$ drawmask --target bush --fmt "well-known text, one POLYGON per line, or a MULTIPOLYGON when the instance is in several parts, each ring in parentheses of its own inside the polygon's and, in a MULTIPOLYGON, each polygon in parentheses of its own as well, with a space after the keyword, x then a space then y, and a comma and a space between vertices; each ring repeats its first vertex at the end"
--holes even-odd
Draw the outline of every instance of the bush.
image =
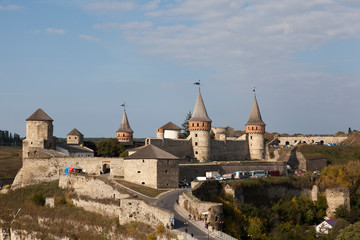
POLYGON ((66 202, 65 198, 61 196, 57 196, 54 201, 56 206, 62 205, 66 204, 66 202))
POLYGON ((31 200, 35 205, 40 206, 44 206, 45 204, 45 198, 43 194, 41 193, 36 193, 31 196, 31 200))

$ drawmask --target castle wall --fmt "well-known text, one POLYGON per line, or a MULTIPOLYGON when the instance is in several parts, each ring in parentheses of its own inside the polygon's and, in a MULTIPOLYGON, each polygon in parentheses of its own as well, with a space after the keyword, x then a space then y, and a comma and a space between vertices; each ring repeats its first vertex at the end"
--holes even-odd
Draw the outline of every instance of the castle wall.
POLYGON ((231 140, 217 140, 211 139, 211 149, 210 153, 211 157, 211 161, 229 161, 240 160, 249 159, 249 149, 247 141, 231 140))
POLYGON ((21 187, 26 185, 35 184, 41 182, 46 182, 56 180, 64 173, 65 168, 69 167, 76 168, 80 168, 84 170, 89 174, 99 174, 103 167, 103 164, 108 163, 110 166, 110 174, 123 176, 124 174, 123 158, 111 158, 89 157, 73 158, 67 157, 69 158, 60 158, 38 159, 23 159, 23 166, 17 174, 13 183, 13 187, 21 187))
POLYGON ((142 222, 153 226, 157 226, 159 224, 164 224, 162 225, 170 224, 169 219, 174 218, 174 214, 170 211, 163 209, 153 205, 148 204, 142 200, 136 199, 122 199, 120 202, 120 208, 119 223, 124 224, 133 221, 142 222))
POLYGON ((80 199, 72 199, 73 203, 75 206, 84 208, 84 210, 97 213, 102 215, 114 217, 118 217, 119 215, 120 209, 119 205, 107 204, 105 204, 93 201, 88 201, 80 199))
POLYGON ((60 175, 59 182, 59 187, 64 188, 72 188, 76 193, 98 199, 104 198, 121 199, 129 197, 130 195, 115 185, 111 185, 100 178, 95 176, 89 176, 70 173, 66 175, 60 175))
POLYGON ((236 161, 232 162, 215 163, 199 164, 179 164, 179 180, 187 179, 185 180, 191 180, 199 176, 206 176, 206 171, 218 171, 222 174, 227 173, 231 173, 237 171, 241 171, 264 170, 279 170, 281 175, 286 175, 287 173, 286 166, 286 162, 278 162, 256 161, 236 161))
POLYGON ((340 187, 338 188, 332 188, 326 189, 325 193, 328 206, 326 213, 328 217, 333 218, 335 215, 336 207, 337 209, 340 205, 344 205, 346 206, 348 211, 350 211, 350 193, 348 188, 344 187, 340 187))
POLYGON ((157 160, 155 159, 126 159, 128 160, 124 160, 124 180, 149 187, 156 188, 157 188, 157 160))
POLYGON ((181 160, 185 160, 189 157, 193 157, 194 156, 191 139, 170 139, 164 138, 166 139, 151 138, 147 138, 146 141, 146 145, 151 144, 159 148, 176 156, 181 160))
POLYGON ((200 130, 196 131, 190 131, 190 136, 192 141, 191 141, 193 149, 193 153, 196 159, 197 159, 201 162, 206 162, 210 161, 211 157, 211 153, 212 149, 210 148, 211 142, 210 135, 210 131, 204 130, 200 130))
POLYGON ((178 160, 158 160, 157 171, 157 188, 178 188, 179 180, 179 175, 178 160))
POLYGON ((279 143, 279 145, 286 145, 286 141, 287 142, 291 145, 294 145, 300 142, 302 143, 304 142, 308 144, 316 144, 314 143, 323 141, 324 144, 335 143, 335 144, 339 144, 345 140, 347 139, 347 137, 343 137, 325 136, 305 136, 299 135, 301 136, 287 137, 278 137, 279 143))

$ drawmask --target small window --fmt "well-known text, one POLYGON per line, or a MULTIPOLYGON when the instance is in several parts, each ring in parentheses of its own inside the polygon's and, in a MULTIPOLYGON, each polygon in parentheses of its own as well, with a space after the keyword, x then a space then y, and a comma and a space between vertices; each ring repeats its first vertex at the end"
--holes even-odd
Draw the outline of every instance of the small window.
POLYGON ((195 154, 198 154, 198 151, 196 151, 195 154))
POLYGON ((168 170, 165 170, 165 173, 168 173, 168 170))
POLYGON ((137 171, 137 173, 141 173, 141 171, 137 171))
POLYGON ((252 136, 250 136, 250 139, 252 139, 252 136))
POLYGON ((144 164, 144 159, 142 161, 144 164))
POLYGON ((202 123, 203 128, 205 125, 205 123, 202 123))
POLYGON ((74 138, 77 139, 77 137, 74 138))
POLYGON ((199 123, 197 123, 197 127, 199 127, 199 123))
POLYGON ((125 137, 125 134, 123 134, 123 137, 125 137))
POLYGON ((71 137, 68 138, 71 139, 71 137))
POLYGON ((145 182, 142 182, 143 185, 145 185, 145 182))
POLYGON ((194 127, 194 123, 192 123, 192 127, 194 127))
POLYGON ((198 142, 195 142, 195 146, 199 145, 198 144, 198 142))
POLYGON ((195 137, 198 137, 198 134, 195 134, 195 137))

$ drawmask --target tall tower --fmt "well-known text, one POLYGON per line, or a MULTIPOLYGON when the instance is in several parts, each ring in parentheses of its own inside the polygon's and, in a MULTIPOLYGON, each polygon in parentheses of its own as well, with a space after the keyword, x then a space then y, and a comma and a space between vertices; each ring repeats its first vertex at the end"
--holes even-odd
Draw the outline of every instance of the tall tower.
POLYGON ((190 136, 192 139, 192 144, 194 152, 194 156, 201 162, 205 162, 210 161, 210 136, 211 124, 212 120, 208 117, 207 112, 201 95, 200 88, 199 90, 195 106, 193 112, 192 116, 189 120, 189 126, 190 136))
POLYGON ((245 126, 246 126, 246 130, 247 138, 249 144, 250 158, 253 159, 264 159, 265 157, 265 141, 264 137, 265 129, 266 124, 262 120, 259 108, 257 101, 256 96, 254 96, 254 100, 249 119, 245 126))
POLYGON ((55 142, 53 135, 53 119, 48 116, 41 108, 37 109, 30 117, 26 119, 27 123, 26 124, 26 137, 23 141, 23 158, 27 158, 29 156, 30 148, 33 147, 45 149, 56 149, 55 142))
POLYGON ((121 123, 119 128, 116 133, 118 141, 122 143, 128 143, 132 144, 133 138, 133 131, 130 126, 129 123, 126 112, 125 108, 124 111, 121 123))

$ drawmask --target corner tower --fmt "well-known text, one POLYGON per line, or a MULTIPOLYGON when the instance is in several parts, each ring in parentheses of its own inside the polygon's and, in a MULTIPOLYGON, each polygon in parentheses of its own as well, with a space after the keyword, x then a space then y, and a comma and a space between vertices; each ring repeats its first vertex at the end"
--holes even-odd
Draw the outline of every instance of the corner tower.
POLYGON ((266 124, 264 123, 262 119, 257 101, 256 96, 255 96, 249 119, 245 126, 246 126, 246 130, 247 138, 249 144, 250 158, 253 159, 264 159, 265 157, 265 141, 264 137, 265 129, 266 124))
POLYGON ((23 158, 27 158, 29 156, 30 148, 55 149, 55 141, 53 137, 53 119, 48 116, 41 108, 37 109, 30 117, 26 119, 26 137, 23 141, 23 158))
POLYGON ((130 126, 129 123, 125 109, 124 110, 124 111, 121 123, 119 128, 116 133, 118 141, 122 143, 132 143, 133 139, 133 131, 130 126))
POLYGON ((189 120, 189 126, 190 136, 192 139, 192 144, 194 152, 194 156, 201 162, 205 162, 210 161, 210 136, 211 124, 212 120, 208 117, 207 112, 199 89, 197 100, 193 112, 192 116, 189 120))

